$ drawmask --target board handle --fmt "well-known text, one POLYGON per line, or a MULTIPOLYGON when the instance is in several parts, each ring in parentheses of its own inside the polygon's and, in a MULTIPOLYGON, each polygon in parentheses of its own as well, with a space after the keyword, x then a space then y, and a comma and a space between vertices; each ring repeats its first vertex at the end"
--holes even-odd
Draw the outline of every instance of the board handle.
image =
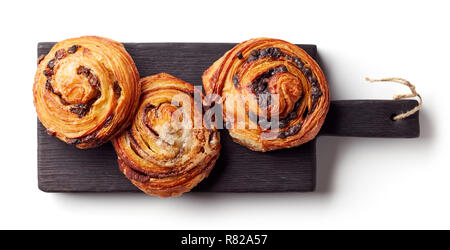
POLYGON ((340 100, 331 102, 330 109, 324 124, 319 135, 331 136, 375 137, 394 138, 412 138, 419 137, 420 133, 419 116, 419 111, 404 119, 395 121, 392 119, 395 115, 406 112, 419 104, 416 100, 340 100))

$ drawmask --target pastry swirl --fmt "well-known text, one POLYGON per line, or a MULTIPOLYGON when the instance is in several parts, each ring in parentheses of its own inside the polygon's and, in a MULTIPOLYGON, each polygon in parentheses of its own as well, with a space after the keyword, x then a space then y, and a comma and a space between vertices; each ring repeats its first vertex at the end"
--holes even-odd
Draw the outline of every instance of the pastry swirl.
POLYGON ((224 118, 230 134, 234 141, 256 151, 267 151, 297 146, 312 140, 318 133, 325 119, 330 104, 328 84, 324 75, 318 64, 302 49, 288 42, 276 39, 264 38, 258 38, 243 42, 227 52, 204 72, 202 80, 207 95, 215 94, 222 97, 224 118), (272 125, 277 121, 277 126, 272 125))
POLYGON ((122 44, 105 38, 88 36, 65 40, 56 44, 47 55, 39 60, 33 88, 34 102, 39 119, 46 128, 48 133, 66 142, 82 149, 96 147, 108 141, 128 126, 137 107, 137 101, 140 95, 139 74, 132 59, 125 49, 122 44))
POLYGON ((118 156, 118 161, 120 169, 131 182, 145 193, 162 197, 176 196, 189 191, 201 181, 208 176, 219 156, 220 146, 220 139, 218 131, 213 128, 207 129, 201 121, 200 126, 195 126, 195 112, 202 114, 202 105, 195 104, 193 96, 196 90, 201 99, 202 94, 191 85, 166 73, 162 73, 141 79, 142 92, 137 112, 130 128, 112 141, 118 156))

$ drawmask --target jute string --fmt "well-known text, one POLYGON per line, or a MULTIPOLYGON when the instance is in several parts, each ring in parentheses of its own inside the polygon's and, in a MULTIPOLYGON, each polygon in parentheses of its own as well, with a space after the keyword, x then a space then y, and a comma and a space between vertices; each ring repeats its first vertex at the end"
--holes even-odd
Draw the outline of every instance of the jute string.
POLYGON ((406 94, 399 94, 394 96, 392 100, 397 100, 407 98, 419 97, 419 103, 417 106, 410 110, 404 113, 399 114, 394 117, 393 116, 393 120, 397 120, 404 119, 412 115, 421 109, 423 104, 422 97, 416 91, 416 90, 415 86, 408 81, 404 79, 400 78, 391 78, 373 79, 366 77, 366 81, 373 82, 393 82, 397 83, 402 84, 410 88, 411 92, 412 93, 406 94))

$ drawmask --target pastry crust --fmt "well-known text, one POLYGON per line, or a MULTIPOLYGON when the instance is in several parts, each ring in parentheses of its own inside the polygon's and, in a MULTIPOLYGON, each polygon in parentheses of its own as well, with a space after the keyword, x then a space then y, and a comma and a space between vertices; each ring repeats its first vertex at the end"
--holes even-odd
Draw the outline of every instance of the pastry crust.
POLYGON ((202 105, 195 104, 194 98, 196 94, 201 98, 202 94, 191 85, 166 73, 162 73, 141 79, 142 92, 137 112, 130 128, 112 141, 118 156, 118 161, 120 169, 131 182, 145 193, 161 197, 177 196, 189 191, 201 181, 208 176, 219 156, 220 148, 220 137, 218 131, 214 128, 209 129, 201 122, 202 110, 202 105), (196 114, 200 114, 200 123, 196 125, 196 114))
POLYGON ((131 57, 127 52, 122 44, 106 38, 91 36, 85 36, 65 40, 56 44, 44 58, 40 58, 34 82, 33 89, 34 102, 39 119, 46 128, 49 134, 58 138, 67 143, 82 149, 96 147, 108 141, 127 127, 131 121, 137 106, 140 93, 139 74, 131 57))
POLYGON ((227 52, 203 73, 202 81, 207 95, 215 94, 222 96, 224 120, 234 141, 256 151, 268 151, 298 146, 315 138, 324 122, 330 103, 328 84, 326 79, 318 64, 301 48, 283 40, 266 38, 255 38, 239 44, 227 52))

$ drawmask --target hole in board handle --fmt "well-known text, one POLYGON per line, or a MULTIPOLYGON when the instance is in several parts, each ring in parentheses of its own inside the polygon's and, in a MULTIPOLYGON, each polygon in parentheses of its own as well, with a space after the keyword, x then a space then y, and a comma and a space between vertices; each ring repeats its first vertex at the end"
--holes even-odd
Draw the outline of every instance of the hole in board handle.
POLYGON ((398 115, 396 113, 392 113, 390 117, 390 120, 394 122, 396 122, 396 120, 394 120, 394 116, 395 117, 398 115))

